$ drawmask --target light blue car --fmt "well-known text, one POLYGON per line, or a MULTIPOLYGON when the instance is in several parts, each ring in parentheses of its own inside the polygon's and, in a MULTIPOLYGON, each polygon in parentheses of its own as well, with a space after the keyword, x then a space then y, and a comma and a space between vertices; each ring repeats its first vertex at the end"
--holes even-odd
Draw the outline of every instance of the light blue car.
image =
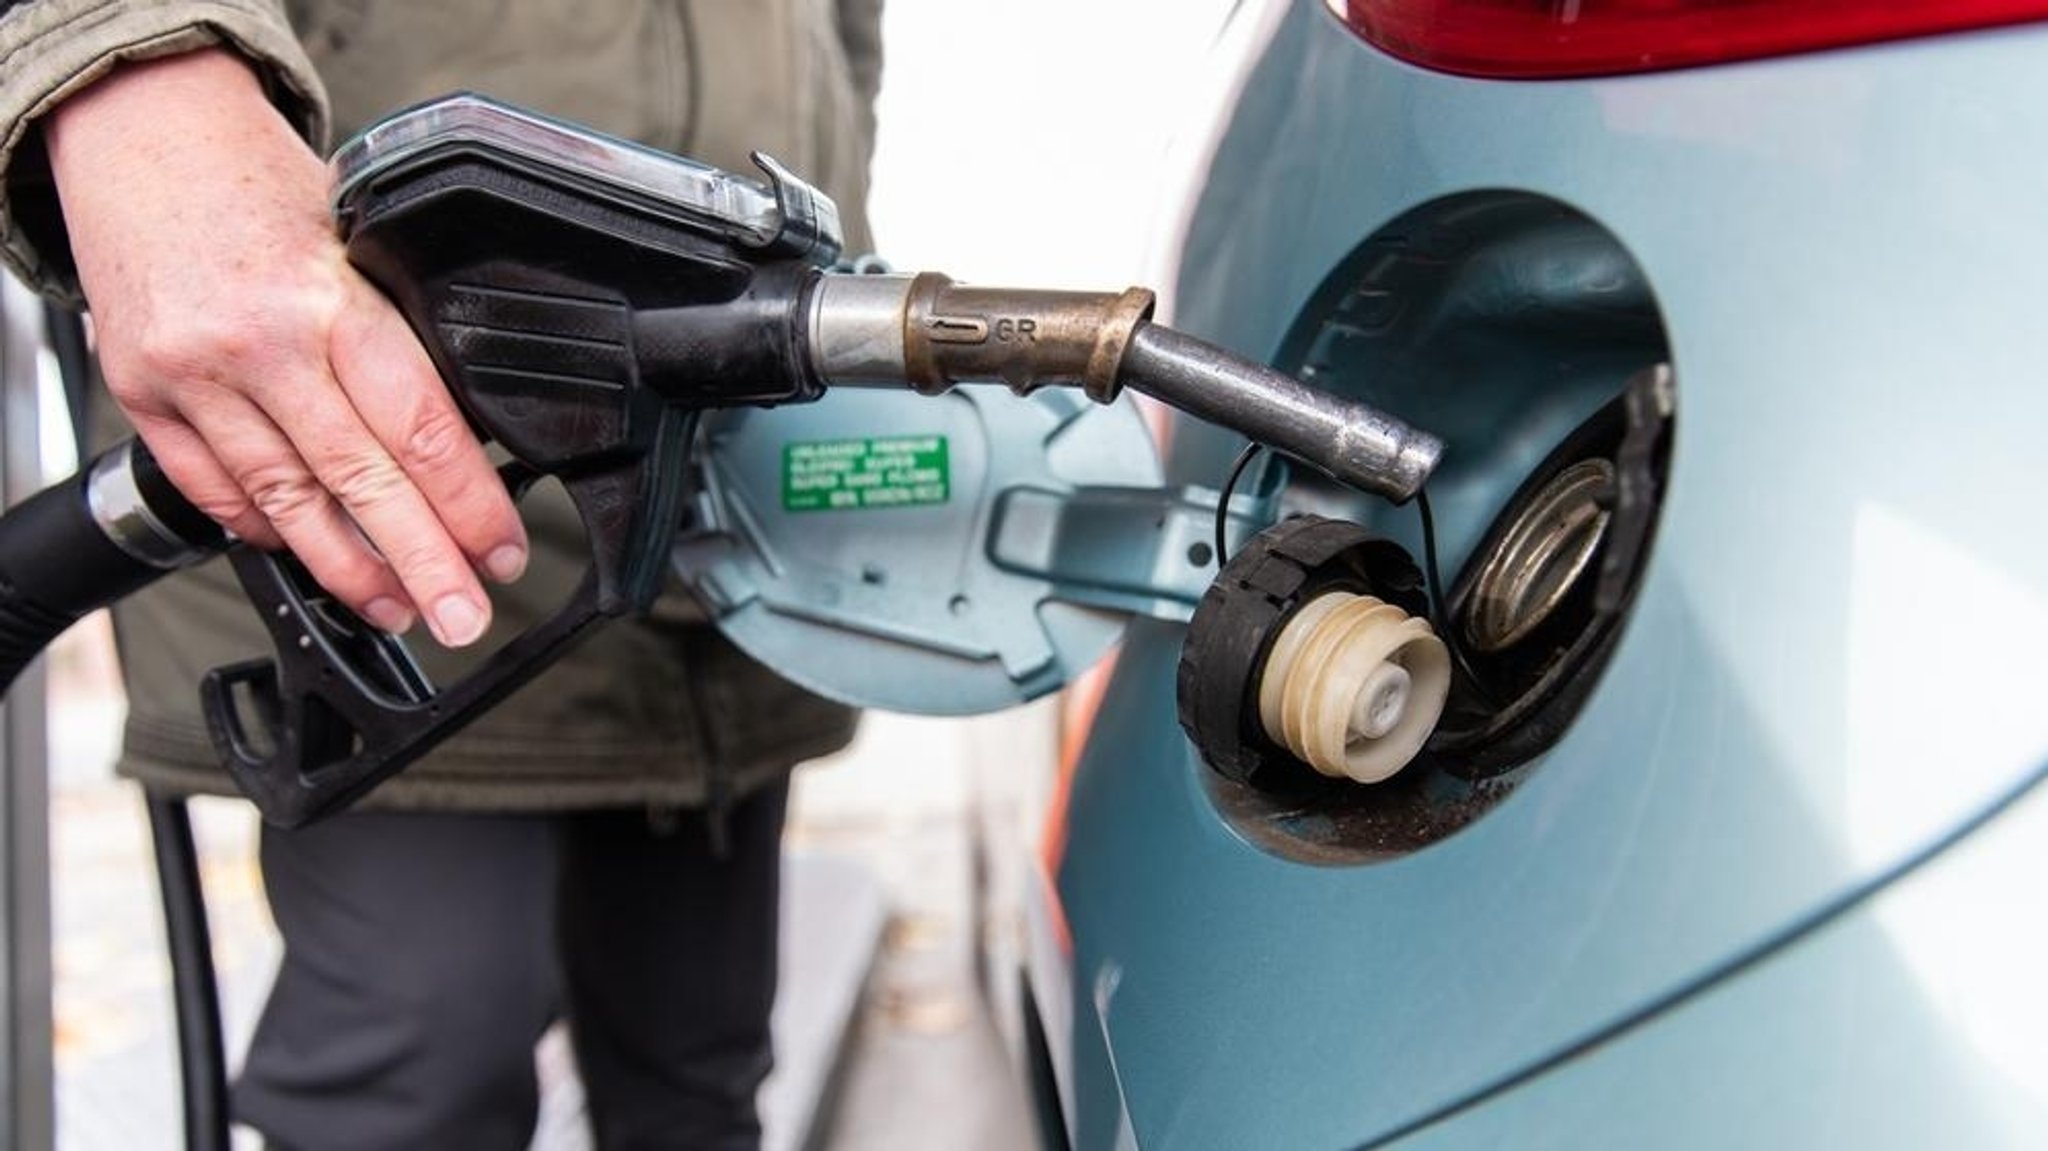
MULTIPOLYGON (((1242 5, 1226 37, 1243 55, 1178 253, 1173 323, 1442 434, 1449 447, 1431 488, 1458 682, 1430 751, 1393 781, 1366 787, 1202 743, 1231 723, 1188 686, 1244 679, 1226 644, 1183 653, 1188 627, 1135 624, 1075 770, 1027 916, 1025 1052, 1053 1144, 1078 1148, 2040 1147, 2048 1140, 2048 798, 2036 793, 2048 747, 2048 30, 2040 0, 1351 0, 1242 5)), ((1237 481, 1239 496, 1358 525, 1428 565, 1417 515, 1260 458, 1237 481)), ((1243 441, 1187 420, 1173 428, 1168 482, 1221 486, 1243 441)))

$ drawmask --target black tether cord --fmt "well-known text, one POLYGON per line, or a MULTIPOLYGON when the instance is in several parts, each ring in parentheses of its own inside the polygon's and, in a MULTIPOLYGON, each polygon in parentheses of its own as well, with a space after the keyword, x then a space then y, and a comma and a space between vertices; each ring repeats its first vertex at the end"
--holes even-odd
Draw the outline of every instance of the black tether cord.
POLYGON ((1226 533, 1229 506, 1236 486, 1251 463, 1264 449, 1264 445, 1256 441, 1249 441, 1236 458, 1219 493, 1214 525, 1214 550, 1219 573, 1228 560, 1226 533))
POLYGON ((45 305, 47 338, 60 370, 67 410, 73 429, 78 458, 83 463, 87 458, 87 395, 90 377, 89 354, 82 314, 52 305, 45 305))
POLYGON ((1447 605, 1447 590, 1440 569, 1435 520, 1426 489, 1422 489, 1415 496, 1421 524, 1425 570, 1428 583, 1432 621, 1456 666, 1477 694, 1483 699, 1492 702, 1492 693, 1471 664, 1459 639, 1447 605))
MULTIPOLYGON (((177 1033, 185 1139, 187 1151, 230 1151, 227 1075, 218 988, 196 850, 186 800, 145 791, 144 798, 154 851, 171 971, 177 1033)), ((86 401, 90 385, 89 356, 81 316, 53 305, 46 305, 46 327, 59 367, 80 461, 86 460, 86 401)))

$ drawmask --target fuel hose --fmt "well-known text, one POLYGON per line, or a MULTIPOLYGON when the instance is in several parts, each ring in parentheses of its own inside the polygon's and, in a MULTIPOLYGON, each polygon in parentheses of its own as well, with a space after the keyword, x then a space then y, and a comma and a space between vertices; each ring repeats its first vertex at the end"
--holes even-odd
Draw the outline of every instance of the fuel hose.
MULTIPOLYGON (((92 465, 0 515, 0 695, 6 694, 24 669, 53 641, 83 617, 227 546, 227 537, 215 523, 184 500, 140 442, 130 440, 95 460, 92 465)), ((225 1058, 217 987, 190 823, 182 798, 149 793, 144 796, 155 850, 173 980, 186 1144, 189 1151, 228 1151, 229 1137, 225 1058)))
POLYGON ((0 692, 4 692, 43 649, 82 617, 136 591, 169 573, 222 550, 227 540, 220 528, 182 498, 139 441, 128 441, 95 461, 90 467, 34 495, 0 517, 0 692))

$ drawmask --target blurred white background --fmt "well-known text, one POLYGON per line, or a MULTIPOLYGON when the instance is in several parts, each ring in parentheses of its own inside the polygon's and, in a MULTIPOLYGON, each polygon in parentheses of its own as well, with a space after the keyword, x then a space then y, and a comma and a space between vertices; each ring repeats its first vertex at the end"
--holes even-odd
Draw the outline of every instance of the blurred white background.
POLYGON ((1230 0, 889 0, 885 15, 886 65, 871 208, 883 254, 902 269, 942 269, 958 279, 1023 285, 1119 287, 1145 279, 1148 255, 1173 200, 1167 153, 1172 139, 1200 133, 1200 111, 1189 106, 1204 79, 1203 60, 1230 7, 1230 0))

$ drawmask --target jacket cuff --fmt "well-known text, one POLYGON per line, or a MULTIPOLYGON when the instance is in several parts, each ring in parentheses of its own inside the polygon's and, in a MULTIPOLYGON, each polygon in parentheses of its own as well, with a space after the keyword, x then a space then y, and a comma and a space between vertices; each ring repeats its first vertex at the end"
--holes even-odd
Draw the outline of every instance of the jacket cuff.
POLYGON ((122 63, 167 56, 217 45, 232 46, 256 66, 275 105, 315 151, 325 151, 329 119, 324 89, 276 0, 182 0, 170 3, 139 3, 134 0, 32 0, 0 15, 0 260, 37 290, 67 304, 82 303, 75 268, 38 125, 42 116, 122 63))

